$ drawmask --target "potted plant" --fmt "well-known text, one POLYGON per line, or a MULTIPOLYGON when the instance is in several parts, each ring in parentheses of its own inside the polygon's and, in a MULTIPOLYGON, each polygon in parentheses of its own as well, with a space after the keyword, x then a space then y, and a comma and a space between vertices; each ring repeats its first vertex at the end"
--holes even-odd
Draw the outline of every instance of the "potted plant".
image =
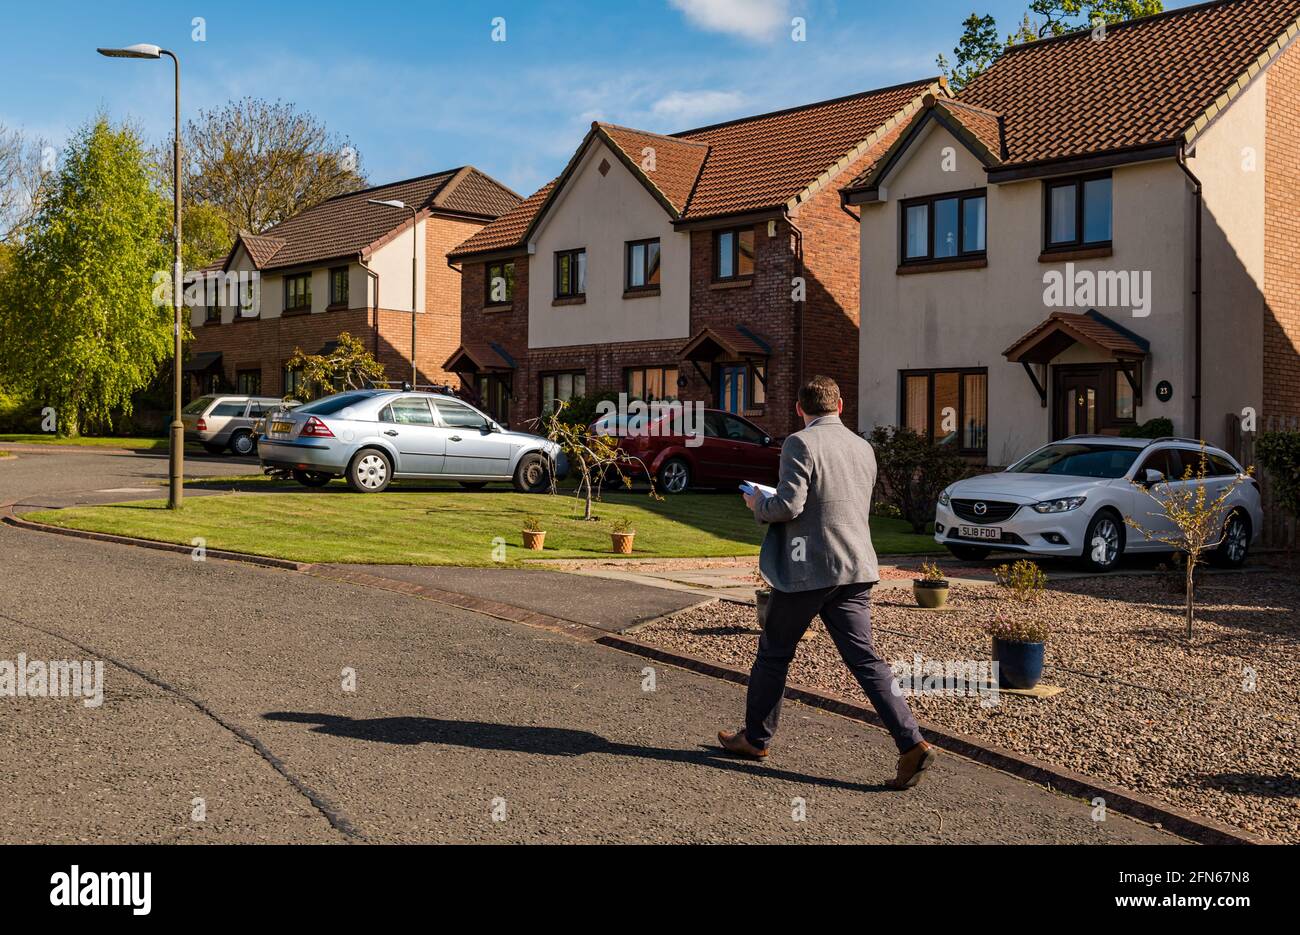
POLYGON ((613 521, 611 530, 612 550, 617 553, 624 554, 631 554, 633 550, 633 542, 635 534, 631 519, 626 517, 622 517, 613 521))
POLYGON ((936 609, 945 606, 948 596, 949 584, 935 562, 922 562, 920 569, 920 578, 913 580, 913 590, 918 606, 929 609, 936 609))
POLYGON ((546 532, 543 527, 543 521, 541 517, 536 515, 530 515, 525 518, 522 533, 525 549, 539 551, 543 549, 546 532))
MULTIPOLYGON (((1048 625, 1030 616, 1015 620, 999 617, 986 628, 993 639, 993 661, 998 664, 999 688, 1032 689, 1041 677, 1048 634, 1048 625)), ((1047 575, 1032 561, 1021 559, 1009 565, 1004 564, 994 569, 997 582, 1015 602, 1026 609, 1040 597, 1047 583, 1047 575)))
POLYGON ((771 587, 760 571, 755 570, 752 576, 752 581, 755 588, 756 610, 758 624, 760 629, 764 628, 770 599, 772 591, 771 587))
POLYGON ((1000 617, 984 627, 992 638, 992 659, 997 665, 999 687, 1003 689, 1019 689, 1026 690, 1034 688, 1041 678, 1045 655, 1045 647, 1049 634, 1048 625, 1038 620, 1014 620, 1000 617))

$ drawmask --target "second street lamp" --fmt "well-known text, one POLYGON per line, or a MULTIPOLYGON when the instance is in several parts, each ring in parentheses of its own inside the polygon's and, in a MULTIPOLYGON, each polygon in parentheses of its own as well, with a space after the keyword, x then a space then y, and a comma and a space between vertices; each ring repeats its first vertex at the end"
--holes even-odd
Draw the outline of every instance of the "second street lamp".
POLYGON ((409 210, 412 217, 412 234, 413 238, 411 272, 412 306, 411 333, 411 344, 412 374, 411 383, 412 389, 418 388, 418 369, 416 361, 417 277, 417 255, 418 249, 417 218, 417 212, 415 208, 399 200, 390 200, 368 199, 369 204, 409 210))
POLYGON ((164 55, 171 58, 174 64, 175 82, 175 98, 173 163, 174 185, 174 254, 172 295, 174 316, 173 403, 173 420, 170 425, 168 509, 181 509, 183 496, 183 456, 184 430, 181 418, 182 396, 182 313, 183 303, 181 151, 180 133, 181 129, 180 112, 181 91, 179 57, 174 53, 153 44, 136 44, 120 48, 98 48, 99 55, 116 58, 157 59, 164 55))

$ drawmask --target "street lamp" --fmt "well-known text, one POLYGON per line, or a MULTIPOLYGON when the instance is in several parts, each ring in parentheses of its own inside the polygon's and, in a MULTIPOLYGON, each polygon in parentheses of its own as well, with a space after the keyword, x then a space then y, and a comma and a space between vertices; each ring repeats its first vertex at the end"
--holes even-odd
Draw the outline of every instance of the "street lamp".
POLYGON ((174 178, 174 255, 172 295, 174 314, 174 381, 173 420, 170 426, 169 475, 168 509, 181 509, 183 496, 183 425, 181 419, 182 391, 182 311, 183 303, 181 150, 180 100, 181 95, 179 58, 176 54, 156 45, 143 43, 120 48, 98 48, 99 55, 115 58, 154 59, 166 56, 173 60, 175 75, 175 114, 173 164, 174 178))
POLYGON ((418 242, 416 218, 417 213, 415 208, 399 200, 388 200, 368 199, 369 204, 407 210, 411 212, 413 241, 411 273, 412 294, 411 348, 412 368, 411 388, 418 387, 416 356, 416 312, 417 278, 416 274, 418 242))

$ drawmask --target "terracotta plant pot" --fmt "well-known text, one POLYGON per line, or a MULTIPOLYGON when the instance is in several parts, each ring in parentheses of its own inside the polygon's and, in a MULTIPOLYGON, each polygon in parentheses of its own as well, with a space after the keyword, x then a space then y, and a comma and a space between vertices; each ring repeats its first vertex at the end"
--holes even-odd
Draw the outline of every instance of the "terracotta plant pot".
POLYGON ((946 580, 914 580, 913 585, 914 596, 919 607, 930 609, 936 609, 945 606, 948 597, 949 585, 946 580))
POLYGON ((612 546, 612 550, 617 553, 624 554, 631 554, 633 550, 633 542, 636 531, 623 533, 617 532, 611 532, 612 546))
POLYGON ((539 551, 543 549, 546 532, 544 531, 523 530, 522 534, 525 548, 532 550, 539 551))

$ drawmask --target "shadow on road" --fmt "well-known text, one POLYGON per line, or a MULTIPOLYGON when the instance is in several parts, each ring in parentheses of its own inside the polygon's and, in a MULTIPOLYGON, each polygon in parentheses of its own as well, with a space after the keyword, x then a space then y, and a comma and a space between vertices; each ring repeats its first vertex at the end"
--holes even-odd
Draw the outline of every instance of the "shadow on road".
POLYGON ((314 725, 313 732, 350 739, 402 745, 427 743, 549 756, 577 756, 598 753, 664 762, 703 766, 750 775, 761 775, 786 781, 857 792, 888 792, 886 785, 857 783, 810 775, 734 758, 720 749, 703 745, 698 749, 670 749, 612 742, 591 731, 541 726, 526 726, 420 717, 398 717, 363 719, 320 713, 290 712, 270 712, 263 715, 265 720, 314 725))

